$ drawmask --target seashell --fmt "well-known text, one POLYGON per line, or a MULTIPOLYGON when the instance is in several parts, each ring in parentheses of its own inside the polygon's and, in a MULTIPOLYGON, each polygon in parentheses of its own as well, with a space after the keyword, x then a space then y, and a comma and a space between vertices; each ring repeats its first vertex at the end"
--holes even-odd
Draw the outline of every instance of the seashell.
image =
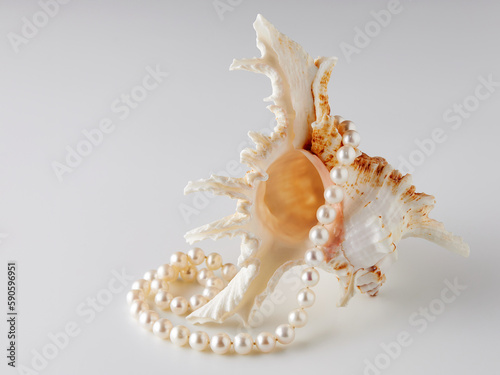
MULTIPOLYGON (((339 165, 337 154, 342 142, 342 133, 352 125, 331 114, 327 90, 330 75, 337 59, 322 57, 314 60, 296 43, 280 32, 259 14, 254 24, 261 58, 234 60, 230 70, 242 69, 265 74, 271 79, 272 95, 264 100, 275 103, 268 107, 276 116, 277 125, 270 136, 254 132, 248 132, 256 146, 241 151, 241 160, 249 169, 245 176, 238 178, 215 176, 187 184, 185 192, 209 191, 215 194, 227 196, 237 201, 235 213, 219 220, 190 231, 184 236, 189 244, 209 238, 215 240, 225 237, 242 236, 241 253, 238 259, 239 271, 225 288, 209 302, 189 315, 188 319, 194 323, 221 322, 234 315, 239 316, 247 324, 253 312, 273 290, 284 273, 294 267, 302 265, 305 251, 314 246, 309 239, 309 230, 317 223, 316 210, 325 203, 324 190, 333 183, 329 177, 330 170, 339 165)), ((435 202, 432 196, 416 192, 409 175, 403 176, 382 158, 368 156, 355 147, 355 162, 348 167, 348 179, 344 187, 346 195, 343 203, 338 203, 335 207, 338 214, 333 223, 326 226, 330 233, 326 249, 327 262, 324 269, 337 275, 343 289, 340 306, 345 306, 356 290, 374 296, 385 280, 385 271, 397 258, 397 243, 405 237, 419 237, 436 243, 463 256, 468 256, 469 249, 462 239, 446 231, 443 224, 427 217, 435 202)))

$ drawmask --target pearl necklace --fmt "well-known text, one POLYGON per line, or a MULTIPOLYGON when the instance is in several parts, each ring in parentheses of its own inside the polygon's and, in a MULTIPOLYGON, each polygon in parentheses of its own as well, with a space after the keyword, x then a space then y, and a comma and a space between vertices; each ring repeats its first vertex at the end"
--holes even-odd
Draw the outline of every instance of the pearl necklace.
POLYGON ((169 264, 164 264, 157 269, 146 272, 143 278, 135 281, 127 295, 131 315, 139 321, 140 325, 162 339, 168 339, 178 346, 188 345, 195 350, 202 351, 210 347, 213 352, 219 354, 229 353, 232 349, 239 354, 248 354, 255 348, 261 352, 266 353, 273 351, 277 344, 289 344, 295 339, 295 330, 306 325, 308 318, 306 310, 314 304, 316 296, 312 288, 318 284, 320 276, 316 268, 325 262, 324 246, 329 240, 329 232, 324 226, 333 223, 338 212, 331 206, 341 203, 344 198, 344 191, 340 186, 347 182, 348 174, 347 166, 353 163, 356 156, 355 148, 360 144, 360 137, 351 121, 347 121, 339 116, 334 116, 339 132, 342 136, 342 145, 336 153, 337 159, 341 166, 334 167, 330 172, 330 178, 335 184, 324 190, 325 204, 317 209, 317 218, 319 223, 310 230, 309 237, 315 247, 306 251, 304 260, 308 267, 301 272, 301 280, 304 286, 297 294, 297 300, 299 307, 291 311, 288 316, 288 323, 279 325, 274 333, 262 332, 254 339, 247 333, 239 333, 233 339, 226 333, 219 333, 211 337, 204 331, 191 332, 188 328, 182 325, 173 325, 167 318, 160 318, 158 313, 151 308, 145 298, 150 297, 161 311, 170 309, 175 315, 184 315, 199 308, 216 296, 237 273, 237 267, 230 263, 224 264, 220 254, 212 253, 206 256, 201 248, 190 249, 187 254, 178 251, 172 255, 169 264), (181 296, 174 297, 169 291, 169 285, 180 277, 184 282, 197 282, 204 287, 203 293, 194 295, 187 299, 181 296), (220 269, 221 277, 216 277, 214 271, 220 269), (206 267, 199 270, 196 267, 204 263, 206 267))

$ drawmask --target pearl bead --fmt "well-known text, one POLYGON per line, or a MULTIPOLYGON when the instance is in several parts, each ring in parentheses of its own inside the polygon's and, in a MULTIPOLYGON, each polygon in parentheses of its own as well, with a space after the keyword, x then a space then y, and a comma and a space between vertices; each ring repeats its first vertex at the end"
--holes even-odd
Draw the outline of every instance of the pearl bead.
POLYGON ((153 325, 153 331, 154 335, 162 339, 166 339, 169 338, 171 330, 173 326, 171 322, 168 319, 162 318, 156 321, 153 325))
POLYGON ((187 267, 188 261, 187 255, 181 252, 177 252, 173 254, 172 253, 170 260, 170 265, 179 271, 187 267))
POLYGON ((332 204, 336 204, 341 202, 344 198, 344 192, 342 188, 338 186, 332 185, 334 186, 330 186, 325 190, 324 195, 324 197, 327 203, 332 204))
POLYGON ((240 333, 234 337, 234 349, 236 353, 243 355, 247 354, 251 352, 253 347, 253 340, 250 334, 244 333, 240 333))
POLYGON ((337 166, 337 167, 332 168, 330 172, 330 177, 331 179, 335 184, 340 185, 344 184, 347 180, 348 176, 348 171, 345 167, 341 167, 337 166))
POLYGON ((168 264, 164 264, 157 269, 157 278, 161 279, 167 282, 171 282, 176 280, 178 276, 178 273, 172 266, 168 264))
POLYGON ((256 345, 259 350, 264 353, 268 353, 272 351, 275 348, 276 344, 276 340, 274 336, 270 333, 266 332, 262 332, 257 336, 256 341, 256 345))
POLYGON ((322 224, 326 224, 324 225, 330 224, 335 220, 336 216, 336 210, 332 207, 327 205, 323 205, 318 208, 316 216, 318 221, 322 224))
POLYGON ((358 147, 361 139, 359 133, 354 130, 347 130, 343 135, 342 141, 343 145, 346 145, 354 147, 358 147))
POLYGON ((337 158, 340 163, 345 165, 349 165, 353 163, 353 162, 356 157, 356 153, 355 149, 351 146, 342 146, 337 152, 337 158))
POLYGON ((301 327, 305 326, 307 322, 307 314, 304 310, 300 309, 296 309, 292 311, 291 311, 288 317, 289 324, 294 327, 300 328, 301 327))
POLYGON ((141 290, 137 289, 135 290, 131 290, 128 292, 126 297, 127 301, 128 304, 131 305, 133 301, 138 300, 139 300, 143 301, 145 297, 144 292, 141 290))
POLYGON ((319 275, 318 271, 313 268, 308 268, 304 270, 303 271, 301 275, 301 279, 305 286, 310 287, 315 286, 319 281, 319 275))
POLYGON ((202 249, 200 248, 194 248, 189 250, 187 254, 188 256, 188 260, 191 264, 196 265, 200 265, 205 259, 205 255, 202 249))
POLYGON ((309 238, 315 245, 320 246, 321 246, 327 243, 329 239, 329 234, 326 228, 320 225, 313 226, 309 233, 309 238))
POLYGON ((334 117, 334 125, 338 127, 341 123, 345 121, 345 120, 342 116, 336 115, 334 117))
POLYGON ((338 129, 340 133, 340 134, 344 134, 346 132, 350 130, 356 130, 356 126, 355 125, 352 121, 347 120, 344 120, 338 125, 338 129))
POLYGON ((232 280, 237 273, 238 271, 237 267, 234 264, 228 263, 224 265, 223 266, 221 272, 223 279, 227 281, 228 282, 232 280))
POLYGON ((206 268, 202 268, 204 269, 199 270, 197 276, 197 280, 200 285, 204 286, 209 278, 214 277, 214 273, 213 271, 206 268))
POLYGON ((130 311, 131 315, 135 318, 138 318, 140 313, 143 311, 148 310, 149 310, 149 305, 145 302, 140 300, 137 300, 133 301, 130 307, 130 311))
POLYGON ((306 252, 305 257, 305 262, 310 266, 317 266, 324 262, 324 253, 322 250, 318 249, 314 248, 316 249, 311 249, 306 252))
POLYGON ((153 280, 156 278, 156 274, 157 274, 156 270, 149 270, 144 274, 143 279, 151 282, 153 280))
POLYGON ((224 289, 224 283, 222 279, 218 277, 212 277, 208 279, 205 285, 207 287, 212 287, 217 289, 220 290, 224 289))
POLYGON ((182 315, 186 313, 188 309, 188 302, 185 297, 181 296, 176 296, 178 297, 173 298, 171 302, 170 303, 170 308, 173 313, 177 315, 182 315))
POLYGON ((191 347, 192 348, 196 350, 201 351, 205 350, 208 346, 209 342, 209 337, 207 333, 202 331, 199 331, 192 333, 189 338, 189 343, 191 347))
POLYGON ((154 300, 156 305, 161 309, 163 310, 167 310, 170 306, 171 300, 172 302, 173 297, 168 291, 161 289, 157 292, 157 293, 154 300))
POLYGON ((208 299, 202 295, 198 294, 191 296, 189 300, 189 305, 192 310, 195 310, 206 304, 208 301, 208 299))
POLYGON ((189 338, 189 329, 184 326, 175 326, 171 329, 170 334, 170 340, 175 344, 179 346, 183 346, 188 342, 189 338))
POLYGON ((146 296, 149 294, 150 288, 150 282, 141 278, 133 283, 131 289, 134 290, 142 290, 146 296))
POLYGON ((163 280, 159 279, 155 279, 151 281, 150 288, 150 292, 154 294, 158 292, 161 289, 168 290, 169 286, 169 284, 163 280))
POLYGON ((197 271, 196 267, 192 266, 188 266, 188 267, 180 271, 180 275, 183 280, 187 282, 192 282, 196 280, 197 272, 197 271))
POLYGON ((213 299, 220 291, 220 290, 213 287, 206 287, 203 291, 203 296, 209 300, 213 299))
POLYGON ((305 307, 310 307, 314 304, 315 300, 315 292, 308 288, 303 288, 305 289, 300 290, 297 296, 297 300, 300 307, 307 308, 305 307))
POLYGON ((206 259, 206 264, 209 270, 214 270, 219 269, 222 265, 222 258, 220 254, 214 253, 212 253, 208 255, 206 259))
POLYGON ((139 322, 142 327, 148 330, 152 329, 154 323, 159 319, 159 314, 152 310, 145 310, 147 311, 142 311, 139 315, 139 322))
POLYGON ((293 327, 288 324, 282 324, 276 328, 275 333, 277 339, 279 343, 284 344, 289 344, 294 340, 295 336, 295 331, 293 327))
POLYGON ((224 354, 228 353, 231 347, 231 340, 229 336, 227 334, 223 333, 219 333, 211 338, 210 341, 210 346, 213 352, 217 354, 224 354))

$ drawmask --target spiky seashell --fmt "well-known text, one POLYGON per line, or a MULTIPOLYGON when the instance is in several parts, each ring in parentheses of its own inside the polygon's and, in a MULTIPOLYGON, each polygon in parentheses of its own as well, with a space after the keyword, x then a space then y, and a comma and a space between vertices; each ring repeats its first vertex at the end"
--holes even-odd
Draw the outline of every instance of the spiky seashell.
MULTIPOLYGON (((213 299, 187 317, 195 323, 220 322, 235 314, 247 322, 251 313, 275 287, 283 274, 293 267, 302 265, 305 251, 312 246, 308 236, 310 228, 316 224, 316 211, 324 202, 323 192, 330 184, 329 171, 338 164, 336 154, 341 145, 338 118, 331 115, 327 92, 327 87, 336 59, 323 57, 313 60, 300 46, 278 31, 259 14, 254 24, 257 35, 257 46, 263 55, 259 58, 234 61, 230 69, 243 69, 266 74, 271 79, 272 95, 266 100, 275 102, 269 108, 276 116, 277 125, 270 137, 253 131, 248 134, 257 146, 242 151, 240 160, 250 168, 244 177, 234 178, 215 176, 188 184, 184 192, 208 191, 238 200, 236 212, 232 215, 188 232, 185 237, 190 244, 208 238, 216 240, 223 237, 242 236, 242 246, 238 262, 241 269, 229 284, 213 299)), ((349 168, 349 178, 344 187, 346 194, 343 204, 336 207, 341 214, 329 226, 330 240, 326 247, 327 264, 323 268, 337 275, 344 289, 340 305, 345 305, 357 288, 362 292, 375 296, 385 279, 384 270, 397 259, 396 245, 404 237, 419 237, 432 241, 464 256, 468 256, 468 246, 459 238, 446 231, 442 224, 429 218, 428 214, 434 205, 434 197, 416 192, 409 175, 403 176, 382 158, 372 158, 356 150, 357 158, 349 168)))

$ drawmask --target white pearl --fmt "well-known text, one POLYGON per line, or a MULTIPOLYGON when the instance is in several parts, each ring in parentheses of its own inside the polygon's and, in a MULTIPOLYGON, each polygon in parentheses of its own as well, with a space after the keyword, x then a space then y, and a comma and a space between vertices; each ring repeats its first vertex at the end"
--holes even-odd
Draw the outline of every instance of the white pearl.
POLYGON ((175 281, 178 277, 178 273, 172 266, 168 264, 164 264, 157 269, 157 278, 161 279, 167 282, 175 281))
POLYGON ((179 271, 185 268, 188 264, 188 260, 187 255, 181 252, 177 252, 173 254, 172 253, 170 260, 170 265, 179 271))
POLYGON ((222 279, 218 277, 212 277, 208 279, 205 285, 207 287, 213 287, 220 290, 224 289, 224 283, 222 279))
POLYGON ((213 299, 220 291, 219 289, 212 287, 205 287, 203 291, 203 296, 207 298, 209 300, 213 299))
POLYGON ((173 326, 171 322, 168 319, 162 318, 156 321, 153 325, 153 334, 158 337, 162 339, 168 339, 170 336, 170 332, 173 326))
POLYGON ((140 313, 143 311, 148 310, 149 310, 149 305, 145 302, 140 300, 137 300, 133 301, 130 307, 130 311, 131 315, 135 318, 138 318, 140 313))
POLYGON ((206 268, 202 268, 204 269, 199 270, 197 276, 197 280, 200 285, 204 286, 209 278, 214 277, 214 273, 213 271, 206 268))
POLYGON ((320 223, 325 225, 330 224, 335 220, 336 216, 336 210, 332 207, 327 205, 323 205, 318 208, 317 213, 316 215, 317 219, 320 223))
POLYGON ((213 336, 210 340, 210 346, 213 352, 217 354, 224 354, 228 353, 231 347, 231 340, 229 336, 227 334, 223 333, 219 333, 219 334, 213 336))
POLYGON ((170 334, 170 340, 175 344, 179 346, 183 346, 188 342, 189 338, 189 329, 184 326, 175 326, 171 329, 170 334))
POLYGON ((340 134, 344 134, 346 132, 350 130, 356 130, 356 126, 355 125, 352 121, 347 120, 344 120, 338 125, 338 129, 340 133, 340 134))
POLYGON ((176 296, 178 297, 173 298, 171 302, 170 303, 170 308, 173 313, 177 315, 182 315, 186 313, 188 309, 188 302, 185 297, 181 296, 176 296))
POLYGON ((202 249, 200 248, 194 248, 189 250, 187 254, 189 262, 194 265, 200 265, 205 259, 205 255, 202 249))
POLYGON ((192 266, 188 266, 179 272, 182 279, 183 280, 187 282, 192 282, 196 280, 197 275, 197 271, 196 267, 192 266))
POLYGON ((297 299, 299 306, 304 308, 306 307, 310 307, 314 304, 315 300, 315 292, 308 288, 303 288, 305 289, 300 290, 297 296, 297 299))
POLYGON ((156 305, 161 309, 163 310, 167 310, 170 306, 170 304, 173 298, 172 294, 168 293, 168 291, 161 289, 160 289, 155 296, 154 300, 156 305))
POLYGON ((325 190, 324 195, 324 197, 327 203, 332 204, 336 204, 341 202, 344 198, 344 192, 342 188, 338 186, 332 185, 334 186, 330 186, 325 190))
POLYGON ((306 263, 310 266, 317 266, 324 262, 324 252, 320 249, 315 248, 307 251, 304 258, 306 263))
POLYGON ((359 133, 354 130, 347 130, 343 135, 342 141, 343 145, 346 145, 354 147, 358 147, 361 139, 359 133))
POLYGON ((205 350, 208 346, 209 342, 209 337, 207 333, 202 331, 199 331, 192 333, 189 338, 189 343, 191 347, 192 348, 196 350, 201 351, 205 350))
POLYGON ((302 281, 305 286, 310 287, 315 286, 319 281, 319 275, 318 271, 313 268, 308 268, 302 271, 301 278, 302 281))
POLYGON ((144 279, 151 282, 153 280, 156 278, 156 274, 157 274, 156 270, 149 270, 144 274, 143 279, 144 279))
POLYGON ((150 282, 141 278, 133 283, 131 289, 134 290, 142 290, 146 296, 149 294, 150 288, 150 282))
POLYGON ((289 344, 294 340, 295 336, 295 331, 293 327, 288 324, 282 324, 276 328, 275 333, 277 340, 282 344, 289 344))
POLYGON ((338 127, 340 124, 341 123, 345 121, 345 120, 342 116, 336 115, 334 117, 334 125, 338 127))
POLYGON ((253 347, 253 340, 250 334, 244 333, 240 333, 234 337, 234 349, 236 353, 243 355, 247 354, 251 352, 253 347))
POLYGON ((304 310, 300 309, 296 309, 292 311, 291 311, 288 317, 289 323, 291 326, 299 328, 305 326, 307 322, 307 314, 304 310))
POLYGON ((145 310, 147 311, 142 311, 139 315, 139 322, 142 327, 148 330, 152 329, 154 323, 159 319, 159 314, 152 310, 145 310))
POLYGON ((219 269, 222 265, 222 258, 220 254, 216 253, 212 253, 208 255, 206 259, 206 264, 209 270, 214 270, 219 269))
POLYGON ((338 185, 342 185, 343 184, 347 181, 348 175, 348 170, 344 167, 337 166, 337 167, 332 168, 330 172, 330 177, 333 182, 338 185))
POLYGON ((150 292, 154 294, 158 292, 161 289, 168 290, 169 286, 169 284, 163 280, 159 279, 155 279, 151 281, 150 288, 150 292))
POLYGON ((138 300, 139 300, 143 301, 145 297, 144 292, 141 290, 135 289, 137 290, 131 290, 128 292, 126 297, 127 301, 128 304, 131 305, 133 301, 138 300))
POLYGON ((327 243, 329 239, 329 234, 326 228, 321 225, 317 225, 313 227, 312 228, 309 233, 309 238, 315 245, 320 246, 321 246, 327 243))
POLYGON ((337 158, 340 163, 345 165, 349 165, 353 163, 353 162, 356 157, 356 153, 355 149, 351 146, 342 146, 337 152, 337 158))
POLYGON ((197 294, 192 296, 191 296, 189 300, 189 305, 192 310, 195 310, 206 304, 208 301, 209 300, 205 297, 199 294, 197 294))
POLYGON ((276 344, 276 340, 274 336, 270 333, 266 332, 262 332, 257 336, 256 341, 256 345, 259 350, 264 353, 268 353, 272 351, 275 348, 276 344))
POLYGON ((223 279, 227 281, 228 282, 232 280, 237 273, 238 271, 237 267, 234 264, 228 263, 224 265, 223 266, 221 272, 223 279))

